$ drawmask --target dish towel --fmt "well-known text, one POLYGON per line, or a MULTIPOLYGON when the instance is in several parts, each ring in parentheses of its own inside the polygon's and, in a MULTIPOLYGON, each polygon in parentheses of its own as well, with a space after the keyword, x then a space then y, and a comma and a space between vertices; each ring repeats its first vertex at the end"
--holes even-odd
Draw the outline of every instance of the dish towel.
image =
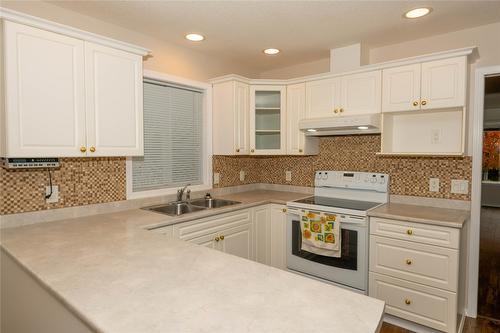
POLYGON ((301 210, 301 222, 302 242, 301 249, 319 255, 333 257, 341 257, 340 223, 336 219, 336 215, 332 214, 313 212, 305 210, 301 210))

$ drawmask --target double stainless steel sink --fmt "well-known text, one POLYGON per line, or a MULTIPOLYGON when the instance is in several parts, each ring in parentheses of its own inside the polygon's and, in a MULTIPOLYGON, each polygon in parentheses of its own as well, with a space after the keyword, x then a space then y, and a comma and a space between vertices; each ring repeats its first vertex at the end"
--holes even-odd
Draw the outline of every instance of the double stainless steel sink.
POLYGON ((208 209, 217 208, 223 207, 231 205, 239 204, 240 202, 228 200, 221 199, 207 198, 203 198, 199 199, 195 199, 187 201, 178 201, 165 204, 142 208, 144 209, 172 216, 178 216, 190 213, 208 209))

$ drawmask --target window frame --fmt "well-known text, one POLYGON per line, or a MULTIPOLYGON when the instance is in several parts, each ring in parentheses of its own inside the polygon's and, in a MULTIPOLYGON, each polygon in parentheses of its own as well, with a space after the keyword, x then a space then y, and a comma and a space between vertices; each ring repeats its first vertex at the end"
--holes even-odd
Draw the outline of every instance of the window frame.
MULTIPOLYGON (((203 144, 202 151, 202 184, 190 186, 191 191, 202 191, 212 189, 212 98, 212 85, 208 83, 188 79, 177 76, 144 69, 143 74, 143 79, 149 79, 163 82, 167 84, 177 85, 191 87, 202 91, 203 95, 202 124, 202 128, 203 132, 202 137, 203 144)), ((132 157, 126 157, 126 191, 127 199, 134 199, 176 194, 178 187, 167 188, 143 191, 134 192, 132 184, 132 157)))

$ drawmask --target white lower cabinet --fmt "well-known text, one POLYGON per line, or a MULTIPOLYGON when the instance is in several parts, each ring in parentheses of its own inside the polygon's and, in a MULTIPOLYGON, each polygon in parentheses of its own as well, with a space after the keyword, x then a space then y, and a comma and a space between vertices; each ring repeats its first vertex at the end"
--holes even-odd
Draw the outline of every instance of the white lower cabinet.
POLYGON ((271 205, 260 206, 254 209, 254 219, 256 234, 256 261, 281 269, 286 269, 286 209, 284 205, 271 204, 271 205))
POLYGON ((459 249, 460 229, 398 220, 372 217, 370 221, 370 250, 369 295, 382 300, 386 302, 386 313, 407 320, 445 332, 457 332, 459 264, 459 249))

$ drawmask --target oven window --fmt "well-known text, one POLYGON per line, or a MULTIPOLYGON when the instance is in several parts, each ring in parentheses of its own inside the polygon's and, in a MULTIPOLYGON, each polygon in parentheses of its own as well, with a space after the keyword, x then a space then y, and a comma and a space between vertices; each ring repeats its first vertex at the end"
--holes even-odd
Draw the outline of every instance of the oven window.
POLYGON ((357 251, 358 235, 356 230, 341 229, 341 256, 340 258, 324 256, 308 252, 301 249, 302 238, 299 220, 292 220, 292 251, 293 255, 312 261, 326 265, 351 270, 357 270, 357 251))

